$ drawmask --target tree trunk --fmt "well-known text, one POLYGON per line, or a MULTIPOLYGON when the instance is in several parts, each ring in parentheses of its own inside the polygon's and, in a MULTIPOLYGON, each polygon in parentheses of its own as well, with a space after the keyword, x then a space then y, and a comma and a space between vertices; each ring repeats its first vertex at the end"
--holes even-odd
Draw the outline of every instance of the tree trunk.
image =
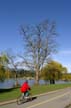
POLYGON ((15 78, 15 87, 18 87, 19 86, 18 79, 17 73, 16 71, 15 78))
POLYGON ((39 73, 40 72, 36 71, 35 78, 35 84, 38 85, 39 83, 39 73))
POLYGON ((54 79, 50 79, 50 84, 55 84, 55 80, 54 79))

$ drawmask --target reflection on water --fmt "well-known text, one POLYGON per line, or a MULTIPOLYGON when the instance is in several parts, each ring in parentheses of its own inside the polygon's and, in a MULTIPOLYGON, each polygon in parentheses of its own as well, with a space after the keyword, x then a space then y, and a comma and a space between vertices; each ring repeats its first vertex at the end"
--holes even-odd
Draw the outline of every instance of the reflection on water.
MULTIPOLYGON (((14 79, 10 79, 8 80, 3 81, 5 82, 0 82, 0 88, 11 88, 15 85, 16 81, 14 79)), ((61 81, 55 81, 56 85, 57 84, 70 83, 71 83, 71 82, 61 81)), ((26 80, 22 79, 18 79, 19 86, 20 85, 26 80)), ((28 80, 29 84, 29 85, 33 85, 35 81, 33 80, 28 80)), ((45 81, 44 80, 40 80, 39 83, 40 84, 45 84, 45 81)), ((46 83, 49 84, 49 81, 46 83)))

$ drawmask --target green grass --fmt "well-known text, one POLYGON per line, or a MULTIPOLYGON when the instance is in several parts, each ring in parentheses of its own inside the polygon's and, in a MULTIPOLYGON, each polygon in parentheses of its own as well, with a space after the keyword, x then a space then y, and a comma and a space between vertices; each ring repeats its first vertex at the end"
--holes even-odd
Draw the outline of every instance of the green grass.
MULTIPOLYGON (((35 86, 37 85, 31 87, 31 91, 32 95, 35 95, 48 92, 51 91, 64 88, 69 87, 71 87, 71 84, 56 84, 52 85, 39 85, 35 86)), ((0 102, 3 101, 11 100, 12 99, 16 99, 20 94, 20 89, 18 88, 14 89, 13 89, 7 92, 8 91, 6 91, 2 93, 0 93, 0 102)))
POLYGON ((33 95, 36 94, 34 95, 44 93, 56 90, 65 88, 70 87, 71 87, 71 84, 53 84, 51 85, 43 85, 37 86, 33 86, 31 91, 33 95))
POLYGON ((0 101, 5 101, 17 98, 18 95, 19 97, 20 92, 19 88, 15 89, 11 89, 13 90, 6 92, 8 91, 1 93, 0 94, 0 101))

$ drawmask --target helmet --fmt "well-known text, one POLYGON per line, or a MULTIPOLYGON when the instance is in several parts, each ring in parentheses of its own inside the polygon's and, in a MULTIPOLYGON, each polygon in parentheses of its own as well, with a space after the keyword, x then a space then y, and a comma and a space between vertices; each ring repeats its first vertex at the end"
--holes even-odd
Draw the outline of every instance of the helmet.
POLYGON ((25 80, 26 83, 28 83, 28 80, 25 80))

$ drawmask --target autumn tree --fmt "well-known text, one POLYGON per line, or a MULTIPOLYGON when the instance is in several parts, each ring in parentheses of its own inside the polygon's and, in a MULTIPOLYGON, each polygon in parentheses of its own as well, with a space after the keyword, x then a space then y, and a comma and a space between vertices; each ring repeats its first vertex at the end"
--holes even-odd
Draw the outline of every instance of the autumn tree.
POLYGON ((46 85, 49 80, 50 80, 49 75, 48 66, 46 64, 41 70, 41 76, 40 74, 41 80, 42 78, 45 82, 46 85))
POLYGON ((0 81, 4 81, 5 79, 5 71, 4 66, 0 64, 0 81))
POLYGON ((2 52, 0 55, 0 81, 4 81, 6 77, 5 72, 8 61, 8 59, 6 55, 4 55, 6 54, 2 52))
POLYGON ((48 80, 46 79, 50 80, 50 84, 55 84, 55 80, 63 79, 62 78, 63 73, 67 73, 67 68, 63 66, 61 66, 63 65, 58 62, 54 61, 50 61, 42 70, 42 75, 44 79, 44 80, 48 80))
POLYGON ((56 26, 54 22, 51 22, 50 24, 50 22, 46 20, 46 21, 41 22, 40 24, 32 25, 25 26, 21 26, 21 31, 20 29, 23 39, 23 46, 24 50, 23 51, 23 55, 20 56, 23 58, 23 64, 27 66, 35 71, 35 83, 37 84, 39 83, 40 73, 41 67, 43 67, 43 66, 49 59, 51 55, 52 54, 56 52, 56 26))

